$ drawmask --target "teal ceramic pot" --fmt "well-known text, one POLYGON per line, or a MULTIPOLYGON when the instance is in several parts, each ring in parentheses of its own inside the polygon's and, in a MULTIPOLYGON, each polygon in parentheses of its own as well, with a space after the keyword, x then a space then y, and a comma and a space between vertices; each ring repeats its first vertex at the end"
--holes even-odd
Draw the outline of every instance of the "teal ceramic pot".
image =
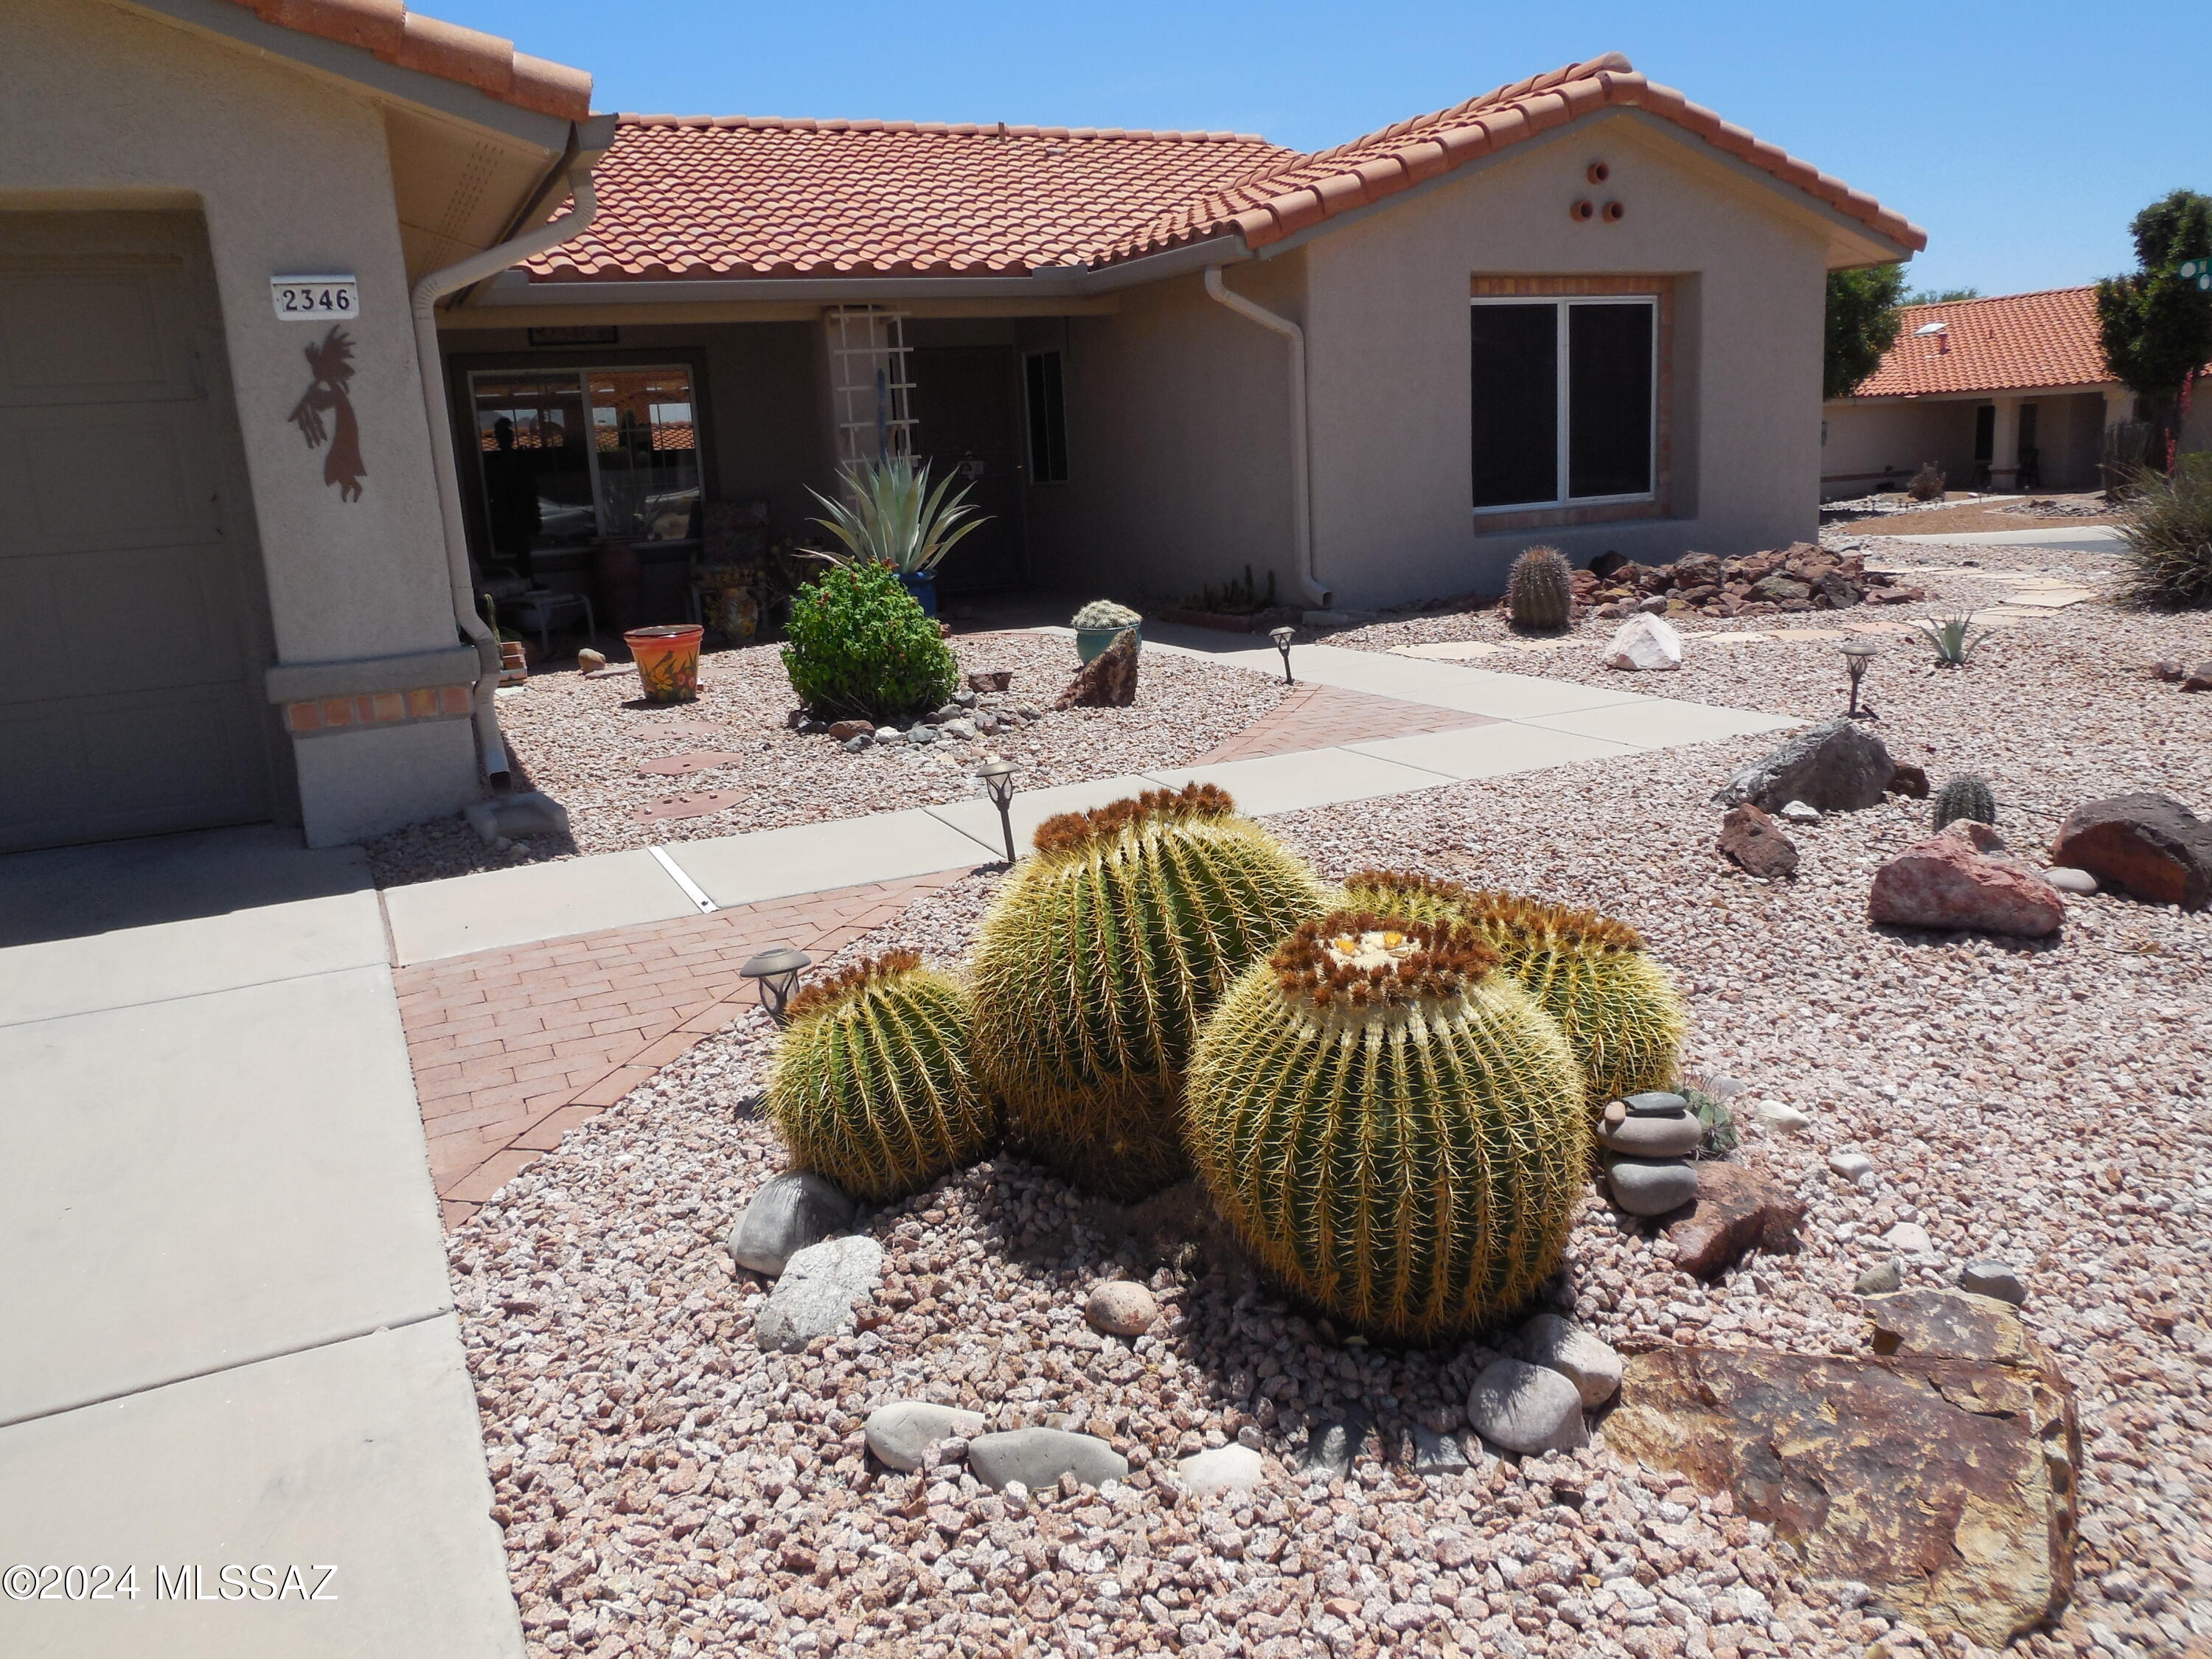
POLYGON ((1086 665, 1108 648, 1118 635, 1124 631, 1133 631, 1138 635, 1137 644, 1140 654, 1142 641, 1140 623, 1132 625, 1128 628, 1079 629, 1076 630, 1076 641, 1080 661, 1086 665))

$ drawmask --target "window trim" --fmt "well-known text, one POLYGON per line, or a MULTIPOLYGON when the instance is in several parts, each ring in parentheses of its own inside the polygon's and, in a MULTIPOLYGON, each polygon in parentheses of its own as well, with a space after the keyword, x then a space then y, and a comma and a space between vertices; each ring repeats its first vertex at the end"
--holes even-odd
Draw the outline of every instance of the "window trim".
POLYGON ((1068 460, 1066 386, 1066 366, 1065 348, 1057 345, 1024 349, 1021 353, 1024 448, 1029 483, 1034 486, 1057 486, 1069 483, 1073 473, 1068 460), (1058 425, 1060 466, 1057 476, 1048 477, 1042 475, 1036 450, 1037 410, 1032 405, 1030 386, 1031 362, 1045 357, 1058 359, 1058 425))
POLYGON ((1650 314, 1650 407, 1647 411, 1647 468, 1651 487, 1640 491, 1600 495, 1559 495, 1550 499, 1470 507, 1477 520, 1512 514, 1650 504, 1660 500, 1660 410, 1661 407, 1662 295, 1654 291, 1579 295, 1479 295, 1470 298, 1470 310, 1486 307, 1549 305, 1554 311, 1555 435, 1554 487, 1564 489, 1569 484, 1571 423, 1570 319, 1575 307, 1644 307, 1650 314))

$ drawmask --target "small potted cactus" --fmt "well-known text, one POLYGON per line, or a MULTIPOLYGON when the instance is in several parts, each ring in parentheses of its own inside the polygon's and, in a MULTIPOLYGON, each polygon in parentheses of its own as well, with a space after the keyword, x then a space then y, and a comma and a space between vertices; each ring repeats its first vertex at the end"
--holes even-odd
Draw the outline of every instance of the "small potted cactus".
POLYGON ((1086 665, 1108 648, 1121 631, 1136 631, 1139 650, 1141 647, 1141 616, 1137 612, 1108 599, 1097 599, 1084 605, 1070 621, 1076 633, 1079 659, 1086 665))

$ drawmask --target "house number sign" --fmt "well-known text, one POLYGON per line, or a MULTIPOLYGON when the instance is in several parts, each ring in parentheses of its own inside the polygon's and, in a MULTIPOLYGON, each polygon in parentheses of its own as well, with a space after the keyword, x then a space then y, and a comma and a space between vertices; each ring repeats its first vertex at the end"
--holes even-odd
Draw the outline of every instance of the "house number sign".
POLYGON ((270 279, 274 307, 279 319, 329 324, 356 319, 362 311, 356 276, 349 274, 273 276, 270 279))

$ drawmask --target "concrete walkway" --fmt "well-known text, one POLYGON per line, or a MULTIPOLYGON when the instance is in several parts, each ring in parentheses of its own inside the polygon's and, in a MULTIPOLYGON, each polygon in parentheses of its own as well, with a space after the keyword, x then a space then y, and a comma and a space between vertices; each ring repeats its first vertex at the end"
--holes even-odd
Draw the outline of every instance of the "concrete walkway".
POLYGON ((2085 525, 2079 529, 2055 526, 2014 531, 1938 534, 1887 535, 1886 539, 1911 544, 1944 545, 2030 547, 2060 551, 2118 552, 2125 545, 2118 530, 2111 526, 2085 525))
MULTIPOLYGON (((1293 669, 1300 682, 1465 714, 1482 724, 1201 765, 1179 766, 1018 793, 1011 816, 1018 849, 1046 817, 1104 804, 1140 790, 1206 781, 1228 789, 1243 811, 1261 817, 1788 727, 1799 721, 1642 694, 1630 685, 1597 687, 1390 654, 1309 644, 1294 648, 1293 669)), ((1005 853, 996 811, 977 799, 479 873, 392 889, 383 895, 398 963, 402 966, 866 883, 894 881, 963 867, 1005 853)), ((1164 627, 1146 637, 1146 650, 1182 651, 1268 674, 1282 672, 1279 653, 1245 637, 1164 627)))
POLYGON ((447 1270, 378 900, 358 849, 308 854, 271 828, 0 859, 0 1566, 111 1568, 112 1579, 56 1578, 53 1600, 0 1597, 0 1653, 12 1659, 500 1656, 522 1652, 447 1270), (248 1574, 228 1601, 221 1574, 234 1565, 248 1574))

